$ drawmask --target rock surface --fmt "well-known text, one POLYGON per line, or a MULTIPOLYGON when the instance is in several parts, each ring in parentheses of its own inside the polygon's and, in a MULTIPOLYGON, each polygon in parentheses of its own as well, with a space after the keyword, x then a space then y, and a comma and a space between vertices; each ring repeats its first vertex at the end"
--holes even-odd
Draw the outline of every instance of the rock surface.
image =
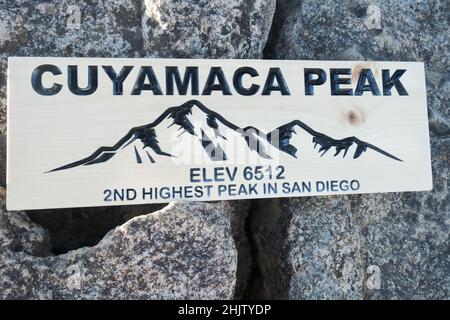
MULTIPOLYGON (((256 298, 309 299, 447 299, 450 295, 450 198, 449 194, 450 114, 449 46, 450 2, 443 0, 360 0, 350 1, 278 0, 275 18, 272 25, 275 1, 252 0, 176 1, 160 0, 78 1, 75 8, 70 1, 0 1, 0 134, 6 133, 6 67, 8 56, 51 56, 260 58, 265 47, 265 58, 288 59, 361 60, 400 60, 425 61, 426 67, 434 184, 434 191, 425 192, 262 200, 251 202, 175 203, 155 212, 160 207, 148 206, 62 210, 49 212, 6 212, 2 203, 0 214, 0 298, 115 298, 139 299, 152 298, 228 298, 239 297, 256 298), (244 225, 248 213, 250 224, 244 225)), ((1 186, 5 186, 5 136, 0 141, 1 186)), ((4 201, 4 189, 0 187, 0 201, 4 201)))
POLYGON ((115 206, 105 207, 101 207, 62 209, 40 210, 27 211, 27 216, 35 223, 46 229, 51 240, 51 245, 50 249, 53 254, 61 254, 82 247, 95 245, 112 229, 139 215, 151 213, 163 208, 167 204, 156 204, 152 205, 115 206))
POLYGON ((237 58, 261 58, 270 28, 275 8, 275 1, 269 0, 253 0, 247 1, 237 0, 217 1, 205 0, 193 1, 185 0, 177 1, 165 0, 159 1, 145 0, 145 17, 143 21, 144 41, 146 48, 150 48, 149 54, 153 56, 187 58, 205 57, 210 58, 232 57, 237 58))
MULTIPOLYGON (((22 213, 1 211, 0 218, 0 298, 191 298, 230 298, 243 296, 250 269, 251 259, 244 228, 249 201, 237 202, 195 203, 174 203, 156 213, 146 214, 157 208, 148 206, 59 210, 22 213), (95 245, 56 256, 52 253, 60 253, 86 245, 95 245), (106 231, 122 223, 122 225, 109 233, 97 244, 106 231), (138 216, 124 224, 125 220, 138 216)), ((6 82, 7 58, 11 56, 148 57, 260 58, 266 42, 275 8, 275 1, 245 1, 241 0, 219 1, 143 1, 135 0, 101 1, 85 0, 74 2, 64 0, 44 1, 19 0, 15 1, 0 0, 0 132, 3 136, 0 142, 1 182, 5 187, 6 82)))
POLYGON ((24 212, 4 212, 4 188, 0 192, 1 199, 0 226, 0 275, 1 299, 154 299, 233 299, 236 284, 237 254, 233 238, 232 220, 234 215, 245 213, 247 209, 242 202, 196 203, 173 203, 158 212, 134 218, 108 233, 96 246, 83 248, 58 256, 50 256, 48 232, 31 222, 24 212))
POLYGON ((189 57, 232 58, 260 58, 267 40, 275 8, 275 0, 257 0, 247 1, 241 0, 215 1, 203 0, 194 2, 190 1, 150 0, 130 0, 108 1, 85 0, 77 1, 75 5, 68 0, 43 1, 19 0, 15 1, 0 0, 0 15, 2 19, 0 23, 0 134, 6 134, 6 73, 8 56, 57 56, 98 57, 143 57, 147 56, 173 58, 189 57))
POLYGON ((130 57, 143 55, 143 35, 141 29, 142 6, 139 1, 128 0, 112 1, 78 1, 76 6, 69 1, 62 0, 54 1, 40 1, 20 0, 16 1, 0 0, 0 14, 2 18, 0 25, 0 134, 6 134, 6 80, 7 60, 8 56, 69 56, 130 57))
POLYGON ((268 58, 287 59, 359 60, 400 60, 425 61, 429 102, 434 188, 432 192, 399 193, 272 200, 260 202, 252 216, 252 233, 257 253, 259 276, 254 282, 252 291, 256 297, 307 299, 448 299, 450 292, 450 209, 449 178, 450 118, 448 105, 449 93, 449 21, 450 3, 446 1, 348 1, 342 2, 305 0, 291 2, 281 1, 266 54, 268 58))

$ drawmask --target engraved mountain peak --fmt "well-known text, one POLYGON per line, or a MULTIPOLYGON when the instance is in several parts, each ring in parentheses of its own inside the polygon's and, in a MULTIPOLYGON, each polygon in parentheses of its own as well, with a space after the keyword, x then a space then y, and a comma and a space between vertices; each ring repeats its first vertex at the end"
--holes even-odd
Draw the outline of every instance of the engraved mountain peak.
POLYGON ((266 134, 254 127, 250 126, 242 128, 228 121, 218 113, 209 109, 198 100, 190 100, 181 105, 169 108, 165 111, 154 121, 148 124, 130 129, 121 139, 111 146, 102 146, 85 158, 48 171, 52 172, 82 166, 107 162, 119 153, 130 152, 134 155, 137 163, 149 162, 154 164, 159 157, 180 157, 182 153, 174 154, 174 145, 178 144, 178 150, 192 148, 191 152, 204 152, 213 161, 225 161, 230 159, 229 155, 242 152, 246 149, 265 159, 271 159, 274 152, 281 151, 295 158, 298 158, 298 145, 294 145, 293 139, 297 134, 296 130, 300 129, 312 137, 311 147, 315 148, 319 145, 318 150, 322 157, 329 149, 335 149, 335 157, 342 152, 345 157, 350 147, 356 144, 356 150, 352 158, 356 159, 369 149, 376 151, 392 159, 400 161, 400 159, 373 145, 353 137, 337 140, 314 130, 303 122, 296 120, 290 122, 266 134), (179 141, 184 138, 193 139, 193 145, 185 146, 186 141, 179 141))
POLYGON ((317 149, 321 156, 325 155, 331 149, 335 150, 334 157, 338 156, 342 151, 343 157, 345 157, 350 148, 355 145, 356 149, 353 156, 353 160, 359 158, 367 149, 371 149, 380 153, 390 158, 401 162, 402 160, 391 154, 369 143, 363 141, 353 136, 342 139, 335 139, 314 130, 300 120, 294 120, 275 129, 267 135, 268 140, 280 150, 287 153, 296 158, 298 149, 292 142, 293 138, 297 133, 296 129, 302 130, 311 136, 314 149, 317 149))

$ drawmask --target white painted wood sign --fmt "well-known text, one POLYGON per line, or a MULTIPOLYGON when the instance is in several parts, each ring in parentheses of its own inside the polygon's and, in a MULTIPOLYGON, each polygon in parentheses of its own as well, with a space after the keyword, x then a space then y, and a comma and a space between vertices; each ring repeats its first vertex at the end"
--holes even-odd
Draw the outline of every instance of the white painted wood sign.
POLYGON ((424 68, 422 63, 400 62, 225 60, 62 58, 13 58, 8 59, 7 206, 9 210, 152 203, 176 200, 213 200, 430 190, 432 182, 424 68))

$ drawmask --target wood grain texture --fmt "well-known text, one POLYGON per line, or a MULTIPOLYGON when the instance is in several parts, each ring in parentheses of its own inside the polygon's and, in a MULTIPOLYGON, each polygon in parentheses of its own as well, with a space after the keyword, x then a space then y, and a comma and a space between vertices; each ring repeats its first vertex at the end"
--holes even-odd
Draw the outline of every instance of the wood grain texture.
MULTIPOLYGON (((432 182, 424 70, 422 63, 396 62, 226 60, 51 58, 9 58, 8 70, 7 205, 9 209, 35 209, 167 202, 175 199, 194 200, 214 200, 358 193, 431 190, 432 182), (340 86, 355 90, 361 70, 370 69, 381 91, 383 87, 382 70, 406 69, 401 81, 409 96, 399 96, 394 86, 391 96, 374 96, 369 91, 360 96, 332 96, 330 88, 330 68, 351 68, 350 84, 340 86), (167 95, 165 72, 168 66, 178 66, 182 80, 185 67, 198 66, 199 95, 192 95, 191 87, 181 96, 175 84, 174 95, 167 95), (88 86, 87 66, 97 66, 98 87, 91 95, 75 95, 68 88, 68 65, 77 65, 79 88, 88 86), (36 67, 44 64, 56 65, 63 73, 56 75, 47 72, 42 75, 42 85, 47 88, 56 83, 63 86, 56 95, 40 95, 32 88, 31 77, 36 67), (156 96, 154 90, 142 90, 140 95, 132 95, 143 66, 151 66, 162 94, 156 96), (212 67, 221 67, 231 95, 218 90, 202 96, 212 67), (322 85, 314 86, 314 96, 305 95, 304 68, 322 68, 327 74, 327 81, 322 85), (122 95, 113 95, 113 83, 102 66, 112 66, 118 75, 123 65, 133 67, 124 81, 122 95), (242 87, 260 86, 254 95, 241 95, 233 79, 236 70, 242 67, 252 67, 259 75, 245 74, 242 78, 242 87), (274 90, 268 95, 262 94, 269 84, 277 87, 279 80, 266 80, 274 68, 280 69, 290 95, 274 90), (105 201, 107 194, 110 189, 112 201, 105 201)), ((214 84, 221 82, 216 76, 214 84)))

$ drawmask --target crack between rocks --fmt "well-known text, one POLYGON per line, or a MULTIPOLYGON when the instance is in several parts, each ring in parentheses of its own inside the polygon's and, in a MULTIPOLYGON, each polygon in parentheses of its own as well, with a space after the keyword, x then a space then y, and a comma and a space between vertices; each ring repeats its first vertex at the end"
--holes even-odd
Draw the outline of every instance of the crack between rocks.
MULTIPOLYGON (((282 214, 278 199, 261 199, 257 200, 251 200, 243 226, 238 224, 233 226, 236 230, 234 239, 238 252, 237 278, 235 288, 235 299, 284 299, 288 297, 286 282, 291 278, 291 272, 287 275, 283 275, 279 269, 281 245, 280 239, 284 236, 286 224, 281 223, 282 214), (238 237, 245 238, 244 242, 238 237), (236 232, 241 234, 236 236, 236 232)), ((39 213, 27 212, 31 220, 46 229, 50 236, 50 248, 53 255, 58 255, 87 246, 96 246, 110 230, 122 225, 136 216, 148 214, 160 209, 155 206, 152 210, 137 210, 130 214, 123 213, 119 215, 115 210, 129 210, 127 205, 122 207, 111 207, 104 209, 93 208, 71 209, 65 209, 58 213, 54 210, 47 210, 39 213), (72 223, 72 232, 77 235, 76 239, 63 238, 72 233, 66 230, 68 220, 72 223), (50 215, 59 219, 49 219, 50 215)), ((289 3, 285 0, 278 0, 272 20, 269 33, 262 54, 262 59, 271 59, 276 58, 274 51, 276 42, 280 35, 280 31, 283 25, 285 14, 290 7, 296 6, 302 2, 298 0, 289 3)), ((146 4, 143 0, 140 13, 142 37, 142 51, 144 55, 148 55, 146 40, 147 33, 146 18, 146 4)))
MULTIPOLYGON (((274 276, 277 274, 277 260, 279 257, 269 250, 269 257, 270 261, 266 261, 265 267, 260 264, 262 263, 261 254, 267 254, 267 252, 263 253, 262 250, 268 250, 268 248, 261 248, 257 235, 256 225, 268 223, 262 233, 263 240, 263 246, 267 246, 270 241, 272 243, 277 240, 271 238, 275 235, 279 235, 281 231, 280 226, 272 223, 279 223, 279 219, 281 215, 281 211, 278 204, 278 199, 256 199, 251 201, 251 204, 244 222, 244 232, 247 239, 251 264, 249 273, 247 279, 238 279, 238 281, 245 281, 245 284, 241 283, 237 283, 236 288, 245 287, 240 297, 234 296, 243 300, 275 298, 287 298, 281 297, 276 287, 272 287, 273 282, 268 280, 266 276, 270 274, 274 276), (264 200, 273 205, 277 201, 277 205, 273 206, 274 212, 265 213, 260 211, 264 200), (267 219, 266 214, 275 215, 275 220, 267 219)), ((288 7, 300 5, 302 1, 298 0, 289 3, 287 0, 277 0, 268 36, 263 50, 262 59, 272 59, 276 58, 274 52, 276 40, 279 38, 284 19, 285 13, 288 7)), ((238 262, 238 268, 244 267, 243 264, 238 262)), ((270 205, 268 210, 267 206, 265 209, 270 211, 270 205)), ((243 272, 238 270, 238 274, 243 272)))
POLYGON ((275 50, 276 44, 279 40, 281 34, 281 30, 285 21, 286 13, 291 8, 296 8, 302 5, 302 0, 277 0, 275 10, 270 29, 267 41, 264 47, 263 52, 263 59, 276 59, 275 50))
POLYGON ((257 248, 256 244, 251 228, 251 221, 255 212, 255 200, 252 200, 250 208, 249 208, 247 216, 244 222, 244 232, 247 239, 250 252, 250 257, 251 261, 250 270, 248 276, 245 280, 244 290, 241 299, 245 300, 253 299, 251 291, 254 283, 258 277, 260 273, 258 261, 257 256, 257 248))
POLYGON ((32 211, 27 211, 26 214, 33 222, 45 229, 49 237, 49 251, 56 256, 85 247, 91 247, 97 245, 106 235, 110 231, 124 224, 130 220, 138 216, 150 214, 160 210, 169 204, 151 204, 149 205, 117 206, 80 208, 55 209, 32 211))
POLYGON ((262 58, 265 59, 270 59, 274 56, 272 51, 274 48, 274 37, 275 39, 279 32, 278 23, 278 16, 280 8, 280 0, 276 0, 276 5, 269 32, 266 42, 266 43, 263 49, 263 53, 262 58))
POLYGON ((261 299, 287 299, 290 279, 294 272, 293 266, 283 264, 282 252, 283 240, 286 236, 290 218, 291 217, 282 212, 279 199, 259 199, 252 201, 245 223, 245 230, 249 248, 249 254, 251 258, 251 267, 248 276, 245 280, 245 290, 241 298, 244 300, 261 299))

